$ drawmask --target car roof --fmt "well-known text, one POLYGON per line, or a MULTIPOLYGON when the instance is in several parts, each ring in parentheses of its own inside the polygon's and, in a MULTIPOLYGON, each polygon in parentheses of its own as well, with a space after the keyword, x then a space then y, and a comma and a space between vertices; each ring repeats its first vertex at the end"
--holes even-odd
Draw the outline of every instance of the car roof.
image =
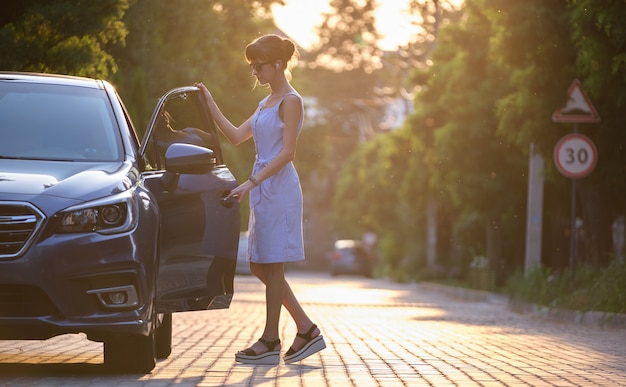
POLYGON ((0 80, 17 81, 23 82, 40 83, 60 85, 74 86, 103 89, 102 81, 90 78, 56 74, 21 72, 12 72, 0 71, 0 80))

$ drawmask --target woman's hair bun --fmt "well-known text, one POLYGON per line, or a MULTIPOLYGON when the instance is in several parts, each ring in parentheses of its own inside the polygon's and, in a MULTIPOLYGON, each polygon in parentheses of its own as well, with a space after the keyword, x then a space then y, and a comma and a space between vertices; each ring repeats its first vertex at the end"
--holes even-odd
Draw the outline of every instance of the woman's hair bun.
POLYGON ((246 47, 245 56, 249 62, 256 60, 266 61, 279 59, 287 63, 294 57, 298 57, 298 53, 295 45, 293 41, 287 38, 274 34, 268 34, 260 37, 255 40, 246 47))
POLYGON ((291 40, 287 38, 283 38, 283 44, 285 48, 286 58, 290 59, 296 52, 296 48, 294 44, 291 40))

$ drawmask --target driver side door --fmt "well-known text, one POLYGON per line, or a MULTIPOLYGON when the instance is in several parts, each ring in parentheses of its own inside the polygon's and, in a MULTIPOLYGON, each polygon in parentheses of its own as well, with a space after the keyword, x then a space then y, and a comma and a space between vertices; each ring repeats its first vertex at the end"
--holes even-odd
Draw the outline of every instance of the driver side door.
POLYGON ((239 236, 239 203, 224 203, 221 199, 237 186, 236 180, 223 161, 216 128, 198 89, 194 87, 187 87, 172 90, 162 97, 155 110, 143 140, 140 152, 144 157, 146 168, 149 172, 145 180, 146 185, 157 200, 160 212, 159 263, 157 282, 157 311, 161 313, 222 308, 227 308, 233 295, 233 283, 239 236))

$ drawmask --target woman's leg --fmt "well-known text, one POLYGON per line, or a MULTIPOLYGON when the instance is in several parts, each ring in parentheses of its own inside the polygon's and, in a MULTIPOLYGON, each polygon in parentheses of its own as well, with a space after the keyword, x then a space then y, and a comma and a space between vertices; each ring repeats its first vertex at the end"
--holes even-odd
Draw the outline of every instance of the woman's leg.
MULTIPOLYGON (((312 327, 313 323, 300 304, 284 276, 284 264, 281 264, 280 276, 283 282, 281 299, 281 303, 287 310, 295 322, 298 332, 303 333, 308 331, 312 327)), ((267 264, 261 264, 251 263, 251 272, 266 285, 266 301, 269 300, 270 289, 272 282, 272 278, 267 276, 274 270, 266 270, 267 264)), ((296 351, 306 344, 306 340, 296 336, 294 341, 292 347, 296 351)), ((265 334, 274 333, 268 330, 270 319, 270 308, 268 304, 267 314, 268 312, 265 334)), ((276 322, 276 333, 278 336, 278 319, 280 312, 280 306, 279 304, 276 322)), ((315 328, 312 333, 312 338, 320 334, 319 328, 315 328)), ((274 303, 276 298, 279 294, 273 294, 272 299, 274 303)), ((270 336, 264 336, 265 339, 270 336)), ((277 277, 276 281, 280 281, 277 277)))
MULTIPOLYGON (((251 263, 251 272, 264 283, 266 287, 266 321, 264 330, 261 337, 268 341, 273 341, 279 339, 279 322, 284 290, 285 279, 284 278, 284 263, 261 264, 251 263)), ((268 350, 262 342, 257 342, 250 348, 257 353, 261 353, 268 350)), ((276 349, 280 349, 279 345, 276 349)))
POLYGON ((264 270, 265 274, 266 296, 266 323, 263 335, 263 337, 272 340, 279 339, 279 321, 283 297, 285 280, 284 275, 284 263, 273 263, 271 264, 265 264, 264 270))

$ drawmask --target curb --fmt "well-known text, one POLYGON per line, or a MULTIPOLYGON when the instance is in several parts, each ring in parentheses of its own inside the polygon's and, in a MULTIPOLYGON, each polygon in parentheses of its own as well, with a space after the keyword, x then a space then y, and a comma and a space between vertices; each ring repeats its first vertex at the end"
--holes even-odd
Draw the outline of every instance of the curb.
POLYGON ((503 295, 487 291, 457 287, 428 282, 419 282, 417 285, 425 289, 438 292, 450 297, 467 301, 476 302, 487 302, 497 304, 506 304, 508 301, 508 297, 503 295))
POLYGON ((554 308, 542 306, 518 300, 508 300, 508 308, 515 313, 524 314, 528 313, 538 317, 558 322, 567 322, 589 326, 598 326, 608 328, 626 328, 626 314, 613 313, 596 311, 586 311, 584 312, 558 308, 554 308))
POLYGON ((617 328, 626 329, 626 314, 613 313, 594 311, 589 311, 583 312, 558 308, 553 308, 542 306, 519 300, 512 300, 507 296, 487 291, 463 288, 427 282, 419 282, 418 286, 427 290, 435 291, 450 297, 472 302, 487 302, 497 304, 506 305, 510 311, 520 314, 530 314, 540 318, 556 322, 567 323, 572 323, 587 326, 596 326, 606 328, 617 328))

